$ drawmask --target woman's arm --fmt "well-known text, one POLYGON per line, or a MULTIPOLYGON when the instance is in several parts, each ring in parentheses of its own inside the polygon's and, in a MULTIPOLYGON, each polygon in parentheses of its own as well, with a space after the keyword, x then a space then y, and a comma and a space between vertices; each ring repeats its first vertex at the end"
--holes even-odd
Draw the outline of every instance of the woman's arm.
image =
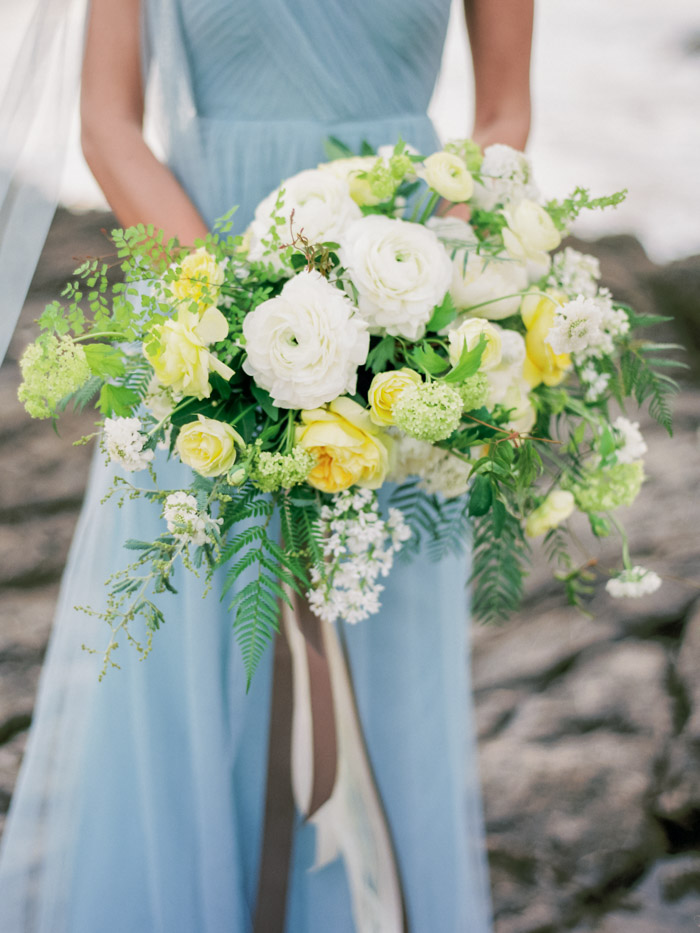
POLYGON ((169 169, 157 160, 143 139, 142 128, 144 106, 140 56, 140 0, 92 0, 88 26, 82 76, 81 107, 81 132, 83 153, 95 177, 121 224, 131 226, 139 223, 150 224, 163 229, 167 237, 177 236, 182 243, 190 245, 197 239, 206 235, 207 227, 194 205, 169 169))
POLYGON ((482 147, 497 143, 504 143, 521 150, 525 147, 529 133, 531 113, 530 92, 530 66, 534 0, 463 0, 472 55, 475 83, 475 113, 473 137, 482 147))

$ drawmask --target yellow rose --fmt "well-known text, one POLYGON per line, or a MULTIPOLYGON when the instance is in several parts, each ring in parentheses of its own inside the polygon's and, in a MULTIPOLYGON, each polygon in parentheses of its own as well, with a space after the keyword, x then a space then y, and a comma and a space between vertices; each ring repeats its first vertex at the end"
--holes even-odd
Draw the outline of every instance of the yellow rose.
POLYGON ((514 209, 503 211, 508 225, 502 231, 503 241, 507 251, 514 259, 521 261, 530 260, 538 264, 549 266, 549 253, 561 243, 561 235, 546 210, 534 201, 522 199, 514 209))
POLYGON ((370 418, 374 424, 382 426, 394 425, 393 408, 401 395, 406 389, 422 382, 421 376, 416 372, 406 367, 399 370, 376 374, 373 379, 368 392, 368 401, 370 405, 370 418))
POLYGON ((552 290, 547 292, 548 298, 538 293, 527 294, 523 299, 521 306, 521 315, 527 331, 525 339, 526 349, 526 358, 522 372, 532 388, 543 382, 549 386, 557 385, 564 379, 572 364, 570 354, 556 354, 546 339, 554 322, 556 309, 566 301, 566 297, 561 293, 552 290))
POLYGON ((302 424, 297 426, 296 443, 314 454, 318 460, 307 478, 308 483, 324 492, 333 493, 339 492, 355 484, 369 488, 378 488, 384 481, 389 468, 391 439, 371 422, 368 412, 357 403, 346 397, 340 397, 325 407, 301 412, 302 424))
POLYGON ((466 345, 468 351, 474 348, 482 335, 486 337, 486 344, 479 367, 483 372, 498 366, 502 357, 502 331, 500 327, 483 318, 466 318, 449 332, 449 358, 452 366, 456 366, 466 345))
POLYGON ((542 535, 561 524, 573 513, 575 506, 574 496, 571 492, 562 490, 553 490, 537 508, 526 518, 525 530, 528 537, 536 537, 542 535))
POLYGON ((162 385, 172 387, 174 391, 186 396, 205 398, 210 396, 209 372, 214 371, 228 381, 235 373, 208 350, 208 345, 224 339, 228 332, 228 321, 216 307, 207 308, 201 316, 181 307, 176 318, 154 327, 153 331, 158 341, 158 347, 154 352, 150 352, 148 340, 144 345, 144 352, 154 369, 156 377, 162 385))
POLYGON ((472 176, 463 160, 457 155, 450 152, 443 151, 432 154, 424 160, 424 176, 428 185, 442 197, 451 202, 465 202, 472 196, 474 189, 474 184, 472 176))
POLYGON ((218 302, 221 287, 224 281, 224 273, 216 258, 206 251, 205 247, 200 247, 179 263, 179 277, 168 285, 176 302, 196 302, 201 304, 203 309, 218 302))
POLYGON ((175 446, 182 462, 205 477, 213 477, 228 472, 236 461, 236 444, 244 445, 243 439, 234 428, 223 422, 208 418, 200 414, 196 420, 185 425, 180 430, 175 446))

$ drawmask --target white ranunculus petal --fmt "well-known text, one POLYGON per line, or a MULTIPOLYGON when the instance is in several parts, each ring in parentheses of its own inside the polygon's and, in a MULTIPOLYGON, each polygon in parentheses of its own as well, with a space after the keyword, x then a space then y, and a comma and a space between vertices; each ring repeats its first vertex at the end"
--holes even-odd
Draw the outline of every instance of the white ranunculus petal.
POLYGON ((416 339, 422 335, 435 305, 441 302, 449 286, 451 277, 451 263, 447 253, 434 232, 422 225, 378 215, 369 215, 351 225, 341 240, 341 261, 358 293, 358 310, 370 326, 383 328, 390 334, 416 339))
POLYGON ((369 348, 368 326, 356 313, 348 298, 318 273, 304 271, 288 281, 279 295, 264 302, 246 316, 243 325, 247 356, 243 364, 244 371, 253 377, 256 383, 270 393, 276 405, 283 408, 313 409, 344 394, 355 394, 357 367, 365 362, 369 348))

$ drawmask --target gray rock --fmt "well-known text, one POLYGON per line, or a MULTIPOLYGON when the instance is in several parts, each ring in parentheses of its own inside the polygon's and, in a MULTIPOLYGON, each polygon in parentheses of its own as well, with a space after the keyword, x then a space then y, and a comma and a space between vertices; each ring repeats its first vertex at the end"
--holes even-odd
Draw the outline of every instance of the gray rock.
POLYGON ((7 657, 27 657, 40 659, 43 655, 51 627, 58 593, 58 584, 52 584, 42 587, 33 587, 29 589, 8 589, 3 592, 0 602, 0 659, 7 657))
POLYGON ((20 524, 0 525, 0 586, 27 586, 47 583, 57 579, 64 565, 78 515, 77 508, 70 511, 30 519, 20 524))

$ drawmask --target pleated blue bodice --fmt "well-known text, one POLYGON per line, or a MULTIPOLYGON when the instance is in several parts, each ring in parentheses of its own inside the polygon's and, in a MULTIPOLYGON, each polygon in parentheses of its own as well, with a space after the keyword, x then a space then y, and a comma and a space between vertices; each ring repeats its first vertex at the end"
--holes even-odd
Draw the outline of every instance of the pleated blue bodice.
POLYGON ((348 0, 307 0, 295 3, 275 0, 147 0, 147 19, 152 75, 161 90, 160 102, 167 138, 167 158, 209 222, 235 204, 239 206, 238 225, 247 224, 257 203, 287 176, 325 160, 323 140, 332 134, 357 151, 364 140, 376 147, 403 138, 421 150, 432 151, 439 143, 426 112, 438 73, 450 7, 449 0, 348 0))

